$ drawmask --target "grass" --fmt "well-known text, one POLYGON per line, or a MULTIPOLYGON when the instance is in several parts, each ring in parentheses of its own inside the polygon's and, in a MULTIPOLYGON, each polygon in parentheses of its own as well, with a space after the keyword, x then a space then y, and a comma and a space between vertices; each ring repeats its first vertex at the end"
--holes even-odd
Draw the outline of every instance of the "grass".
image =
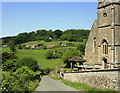
POLYGON ((120 93, 120 92, 110 89, 94 88, 86 84, 77 82, 73 82, 61 79, 54 76, 49 75, 49 77, 50 77, 55 80, 59 80, 60 81, 66 85, 67 85, 76 89, 80 91, 84 91, 90 93, 102 93, 100 92, 105 93, 120 93))
POLYGON ((66 43, 74 43, 76 46, 80 44, 84 44, 84 42, 74 42, 62 41, 53 41, 49 42, 39 41, 32 41, 24 43, 21 45, 37 45, 41 43, 43 43, 45 45, 56 45, 56 46, 60 44, 61 42, 66 43))
MULTIPOLYGON (((71 48, 77 48, 75 47, 62 47, 58 48, 44 50, 31 50, 33 49, 27 50, 17 50, 16 56, 17 55, 19 59, 26 57, 32 57, 37 60, 41 67, 41 68, 45 68, 48 67, 52 69, 56 67, 57 66, 58 67, 64 64, 62 60, 60 59, 52 59, 54 60, 50 59, 46 59, 45 57, 45 53, 46 55, 47 51, 52 50, 56 50, 61 51, 71 48)), ((4 48, 3 47, 2 52, 6 52, 4 51, 9 52, 10 52, 10 49, 8 48, 4 48)))

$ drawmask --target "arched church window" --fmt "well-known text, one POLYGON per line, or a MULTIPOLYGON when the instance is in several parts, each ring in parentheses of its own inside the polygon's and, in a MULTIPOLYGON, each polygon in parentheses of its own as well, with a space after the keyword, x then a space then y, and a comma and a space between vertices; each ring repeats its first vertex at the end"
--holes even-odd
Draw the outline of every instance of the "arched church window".
POLYGON ((108 54, 108 44, 106 40, 103 40, 103 44, 102 42, 103 48, 103 54, 108 54))

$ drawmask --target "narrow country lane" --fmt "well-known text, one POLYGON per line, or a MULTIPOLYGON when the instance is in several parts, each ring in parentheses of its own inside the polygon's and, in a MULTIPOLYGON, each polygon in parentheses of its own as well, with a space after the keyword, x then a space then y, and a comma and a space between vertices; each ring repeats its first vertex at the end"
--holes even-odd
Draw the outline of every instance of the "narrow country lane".
POLYGON ((47 76, 44 76, 39 84, 39 85, 36 89, 35 91, 79 91, 75 89, 65 85, 62 83, 58 81, 54 80, 47 76))

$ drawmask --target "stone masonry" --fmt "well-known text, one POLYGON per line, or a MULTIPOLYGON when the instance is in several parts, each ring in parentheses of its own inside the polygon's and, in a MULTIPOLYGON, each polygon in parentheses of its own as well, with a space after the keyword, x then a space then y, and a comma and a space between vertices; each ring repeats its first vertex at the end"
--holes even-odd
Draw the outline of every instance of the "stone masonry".
POLYGON ((107 2, 107 0, 102 0, 98 2, 98 9, 97 16, 97 20, 95 20, 90 33, 86 44, 85 55, 85 59, 88 61, 84 64, 91 65, 96 65, 94 64, 102 65, 102 69, 107 68, 107 67, 109 63, 109 66, 120 64, 120 2, 107 2))
POLYGON ((96 88, 104 88, 113 89, 119 91, 120 91, 120 71, 91 71, 93 72, 87 71, 89 72, 68 72, 64 73, 64 77, 63 77, 64 79, 69 81, 76 82, 84 83, 96 88))

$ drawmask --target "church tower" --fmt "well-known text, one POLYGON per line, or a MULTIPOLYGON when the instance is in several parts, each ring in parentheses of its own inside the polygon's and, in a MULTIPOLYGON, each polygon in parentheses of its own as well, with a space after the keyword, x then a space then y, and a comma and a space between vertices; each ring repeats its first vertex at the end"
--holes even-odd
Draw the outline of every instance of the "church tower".
POLYGON ((111 2, 107 0, 99 0, 98 3, 98 7, 97 20, 96 25, 94 28, 95 22, 92 28, 91 33, 90 31, 91 37, 90 35, 86 44, 86 49, 85 56, 88 61, 88 65, 91 59, 92 61, 92 65, 93 63, 95 64, 97 63, 102 65, 102 68, 107 68, 109 65, 109 67, 114 66, 120 63, 120 2, 118 1, 114 2, 111 0, 111 2), (95 52, 91 55, 93 56, 88 56, 88 51, 90 51, 95 52), (94 47, 89 47, 90 45, 90 44, 94 47), (96 30, 92 31, 94 29, 96 30), (92 60, 95 59, 97 60, 92 60), (98 62, 93 62, 96 61, 98 62), (97 29, 96 27, 97 25, 97 29), (92 35, 93 34, 95 35, 92 35), (96 51, 93 51, 94 50, 96 51))

